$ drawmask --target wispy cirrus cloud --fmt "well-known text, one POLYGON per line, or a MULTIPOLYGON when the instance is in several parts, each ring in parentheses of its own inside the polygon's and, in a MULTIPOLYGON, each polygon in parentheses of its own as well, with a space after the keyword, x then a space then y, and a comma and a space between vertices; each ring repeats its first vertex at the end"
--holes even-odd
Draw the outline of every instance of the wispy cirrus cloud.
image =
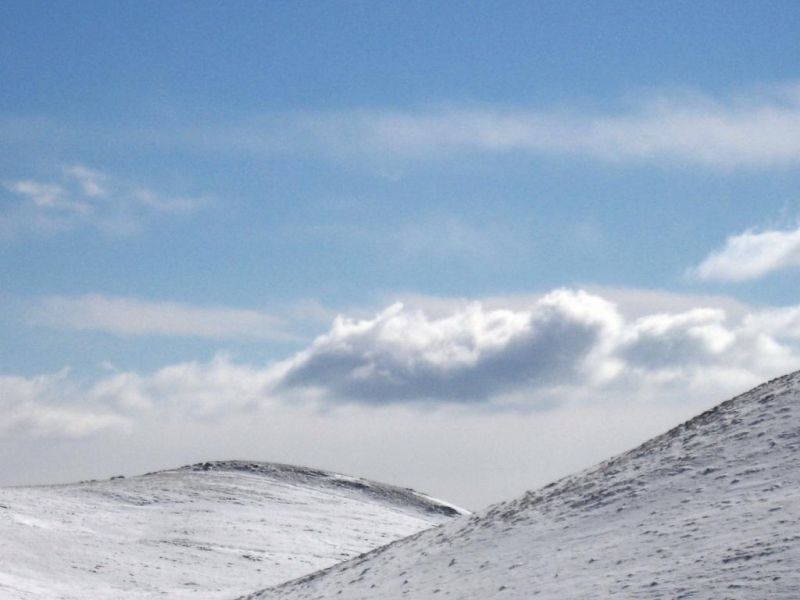
POLYGON ((164 195, 137 184, 132 184, 82 165, 71 165, 64 168, 56 181, 41 181, 29 179, 3 181, 3 187, 11 196, 0 216, 0 234, 13 235, 20 232, 31 231, 48 233, 73 230, 82 227, 90 227, 109 233, 131 233, 137 231, 146 220, 160 214, 178 213, 187 214, 195 211, 207 203, 207 199, 198 197, 164 195))
POLYGON ((66 175, 75 179, 81 187, 83 194, 91 198, 107 196, 104 182, 108 180, 108 176, 97 171, 88 168, 82 165, 75 165, 63 168, 66 175))
POLYGON ((29 314, 30 321, 34 324, 67 329, 99 331, 122 336, 176 336, 204 338, 218 340, 236 339, 253 340, 291 340, 298 339, 287 330, 287 324, 283 318, 266 312, 250 309, 193 305, 175 302, 145 300, 136 298, 89 294, 81 296, 54 296, 43 299, 29 314))
POLYGON ((65 214, 73 213, 84 214, 89 211, 89 205, 85 202, 71 199, 65 188, 60 185, 39 182, 31 180, 20 180, 6 183, 6 189, 29 200, 36 208, 45 211, 61 211, 65 214))
POLYGON ((690 275, 702 280, 709 280, 739 282, 754 280, 777 271, 800 266, 800 228, 780 230, 749 231, 728 237, 723 248, 713 252, 698 265, 688 271, 690 275))

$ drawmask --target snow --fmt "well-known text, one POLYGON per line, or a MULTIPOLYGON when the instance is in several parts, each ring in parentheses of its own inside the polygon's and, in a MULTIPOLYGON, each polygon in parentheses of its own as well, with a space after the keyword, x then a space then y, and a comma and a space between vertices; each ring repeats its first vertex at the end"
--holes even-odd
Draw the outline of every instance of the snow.
POLYGON ((719 406, 629 452, 509 502, 494 505, 482 513, 427 530, 318 573, 247 596, 249 600, 376 599, 546 599, 643 598, 686 599, 762 598, 796 600, 800 595, 800 372, 764 384, 719 406))
POLYGON ((206 463, 134 477, 56 486, 0 488, 0 596, 3 600, 155 598, 229 599, 261 587, 277 584, 331 565, 387 543, 452 519, 466 511, 409 490, 328 472, 277 464, 230 461, 206 463))

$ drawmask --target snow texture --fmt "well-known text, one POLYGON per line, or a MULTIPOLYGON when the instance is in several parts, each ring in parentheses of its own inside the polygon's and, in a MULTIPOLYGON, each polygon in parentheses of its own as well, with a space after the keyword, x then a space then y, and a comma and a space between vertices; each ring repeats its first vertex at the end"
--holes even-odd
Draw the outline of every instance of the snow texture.
POLYGON ((800 372, 772 381, 720 405, 633 450, 509 502, 494 505, 482 513, 423 532, 310 576, 247 596, 251 600, 372 599, 561 599, 632 598, 694 599, 759 598, 794 600, 800 597, 800 372))
POLYGON ((328 472, 277 464, 232 461, 204 463, 142 476, 55 486, 0 488, 0 597, 4 600, 156 598, 227 599, 307 574, 466 513, 465 511, 410 490, 328 472))

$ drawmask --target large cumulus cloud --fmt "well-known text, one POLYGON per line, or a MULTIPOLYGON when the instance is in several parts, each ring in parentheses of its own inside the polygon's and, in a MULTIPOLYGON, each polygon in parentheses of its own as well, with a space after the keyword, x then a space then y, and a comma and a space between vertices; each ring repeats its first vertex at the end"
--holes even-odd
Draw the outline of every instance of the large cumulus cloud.
POLYGON ((697 308, 674 313, 651 314, 627 320, 615 305, 598 296, 581 291, 558 290, 532 302, 528 309, 485 309, 477 302, 434 317, 421 310, 394 305, 368 320, 338 318, 330 331, 285 364, 278 384, 283 394, 298 389, 314 390, 319 398, 380 404, 403 401, 502 402, 512 394, 517 404, 535 405, 560 394, 563 401, 570 394, 616 390, 624 384, 631 394, 657 383, 712 379, 712 374, 725 372, 728 380, 750 383, 799 367, 798 337, 792 328, 779 325, 794 321, 797 308, 754 312, 732 318, 721 308, 697 308))
POLYGON ((293 359, 282 380, 284 388, 316 387, 335 397, 378 403, 407 400, 479 401, 519 387, 538 388, 588 376, 600 365, 589 360, 618 336, 622 322, 613 305, 598 297, 581 292, 556 291, 539 300, 528 311, 486 310, 477 302, 446 316, 434 318, 419 310, 405 310, 402 304, 395 304, 368 321, 338 317, 330 332, 318 338, 310 348, 293 359))

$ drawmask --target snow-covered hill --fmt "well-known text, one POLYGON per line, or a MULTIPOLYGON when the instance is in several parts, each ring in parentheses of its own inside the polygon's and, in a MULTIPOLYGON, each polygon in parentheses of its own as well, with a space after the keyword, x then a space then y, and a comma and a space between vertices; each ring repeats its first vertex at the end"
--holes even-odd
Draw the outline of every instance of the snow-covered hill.
POLYGON ((625 454, 512 501, 493 506, 486 511, 416 535, 327 570, 248 597, 273 600, 330 599, 511 599, 684 598, 716 600, 731 598, 790 600, 800 599, 800 374, 796 373, 768 383, 719 406, 625 454))
POLYGON ((409 490, 337 474, 277 464, 231 461, 206 463, 134 477, 56 486, 0 488, 0 599, 9 600, 185 598, 202 599, 227 598, 313 572, 392 541, 449 520, 462 513, 460 509, 409 490))

